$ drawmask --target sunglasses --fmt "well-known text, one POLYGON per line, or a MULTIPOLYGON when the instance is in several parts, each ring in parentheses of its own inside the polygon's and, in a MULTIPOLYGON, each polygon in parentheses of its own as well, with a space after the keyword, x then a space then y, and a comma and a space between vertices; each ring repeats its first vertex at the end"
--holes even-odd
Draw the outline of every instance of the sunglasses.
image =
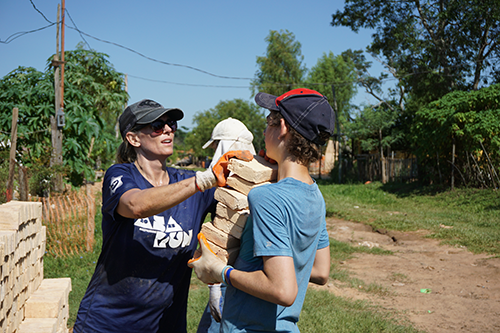
POLYGON ((151 123, 151 126, 155 134, 161 134, 165 133, 165 125, 168 125, 172 132, 175 132, 177 129, 177 121, 175 120, 169 120, 165 121, 161 119, 159 119, 151 123))
POLYGON ((138 130, 150 125, 152 127, 153 133, 159 135, 165 133, 165 125, 168 125, 172 132, 175 132, 177 129, 177 121, 175 120, 168 120, 166 121, 162 119, 158 119, 152 122, 152 123, 139 126, 137 129, 138 130))

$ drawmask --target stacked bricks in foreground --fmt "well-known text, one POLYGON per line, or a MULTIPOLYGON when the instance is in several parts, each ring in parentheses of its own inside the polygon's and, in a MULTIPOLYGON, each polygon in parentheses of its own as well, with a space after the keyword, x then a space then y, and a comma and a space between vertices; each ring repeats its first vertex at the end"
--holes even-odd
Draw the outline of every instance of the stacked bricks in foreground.
POLYGON ((212 249, 218 257, 232 265, 239 252, 240 240, 247 218, 249 214, 247 195, 252 188, 275 181, 277 177, 277 165, 269 163, 263 157, 255 156, 253 160, 249 162, 242 161, 234 158, 229 161, 228 169, 233 173, 227 179, 227 187, 219 187, 215 192, 215 198, 218 202, 216 210, 216 215, 212 222, 204 223, 201 230, 206 237, 212 249))
POLYGON ((1 274, 0 297, 0 332, 4 333, 67 332, 68 304, 68 295, 71 288, 71 282, 69 278, 61 279, 43 279, 43 256, 45 251, 46 237, 46 227, 41 224, 42 210, 42 204, 37 202, 22 202, 12 201, 6 204, 0 205, 0 265, 1 274))

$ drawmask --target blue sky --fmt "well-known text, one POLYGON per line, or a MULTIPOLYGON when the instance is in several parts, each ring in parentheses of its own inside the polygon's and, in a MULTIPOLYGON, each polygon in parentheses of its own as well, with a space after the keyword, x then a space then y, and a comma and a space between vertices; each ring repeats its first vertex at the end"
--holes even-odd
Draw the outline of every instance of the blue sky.
MULTIPOLYGON (((109 55, 109 59, 117 71, 128 74, 129 105, 144 98, 156 100, 166 107, 179 107, 186 113, 180 125, 191 128, 193 114, 213 108, 221 101, 240 98, 254 102, 250 89, 250 81, 257 71, 256 58, 265 55, 267 44, 265 40, 271 30, 287 30, 294 33, 296 41, 301 43, 305 66, 309 69, 314 66, 322 55, 331 51, 336 55, 347 49, 364 49, 371 41, 371 31, 365 30, 355 33, 346 28, 330 26, 331 16, 337 9, 343 9, 343 1, 256 0, 252 1, 175 1, 145 0, 141 1, 119 0, 66 0, 66 24, 77 28, 89 35, 126 47, 153 59, 182 66, 168 65, 149 60, 129 50, 85 36, 81 36, 77 31, 66 28, 65 50, 74 49, 79 41, 88 43, 91 48, 109 55), (244 79, 225 79, 216 76, 232 77, 244 79)), ((53 26, 40 31, 23 35, 7 44, 0 42, 0 78, 20 66, 33 67, 41 71, 45 70, 46 61, 56 50, 56 28, 53 26)), ((50 24, 34 8, 30 0, 0 0, 0 40, 5 41, 15 33, 38 29, 50 24)), ((59 0, 31 0, 49 21, 55 22, 59 0)), ((354 102, 358 104, 374 101, 360 89, 354 102)), ((371 75, 378 75, 382 70, 382 66, 368 55, 367 59, 373 62, 371 75)))

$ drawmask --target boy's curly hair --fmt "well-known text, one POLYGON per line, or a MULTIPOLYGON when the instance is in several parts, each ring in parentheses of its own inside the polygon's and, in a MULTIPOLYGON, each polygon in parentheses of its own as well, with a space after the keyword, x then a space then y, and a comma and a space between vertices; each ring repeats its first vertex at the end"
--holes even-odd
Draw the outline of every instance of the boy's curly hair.
MULTIPOLYGON (((320 157, 320 146, 305 138, 289 125, 285 118, 285 122, 291 135, 291 138, 287 144, 286 149, 292 156, 296 161, 303 165, 309 165, 309 164, 317 161, 320 157)), ((275 127, 280 125, 280 121, 283 117, 281 113, 276 111, 270 111, 268 118, 268 126, 272 126, 275 127)))

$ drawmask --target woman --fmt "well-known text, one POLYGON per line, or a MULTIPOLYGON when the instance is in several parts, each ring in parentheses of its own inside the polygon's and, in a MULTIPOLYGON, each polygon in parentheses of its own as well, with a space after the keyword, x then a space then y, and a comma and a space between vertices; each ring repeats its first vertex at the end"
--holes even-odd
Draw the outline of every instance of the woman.
POLYGON ((103 183, 102 220, 103 246, 96 268, 80 306, 74 329, 74 333, 105 332, 186 332, 186 310, 191 271, 185 264, 192 257, 197 245, 196 236, 207 213, 215 210, 212 187, 217 183, 210 168, 202 173, 166 167, 166 159, 173 154, 175 132, 177 128, 177 121, 183 118, 183 112, 176 108, 165 108, 155 101, 146 99, 127 107, 119 119, 120 130, 123 140, 117 155, 118 164, 111 166, 106 172, 103 183))

